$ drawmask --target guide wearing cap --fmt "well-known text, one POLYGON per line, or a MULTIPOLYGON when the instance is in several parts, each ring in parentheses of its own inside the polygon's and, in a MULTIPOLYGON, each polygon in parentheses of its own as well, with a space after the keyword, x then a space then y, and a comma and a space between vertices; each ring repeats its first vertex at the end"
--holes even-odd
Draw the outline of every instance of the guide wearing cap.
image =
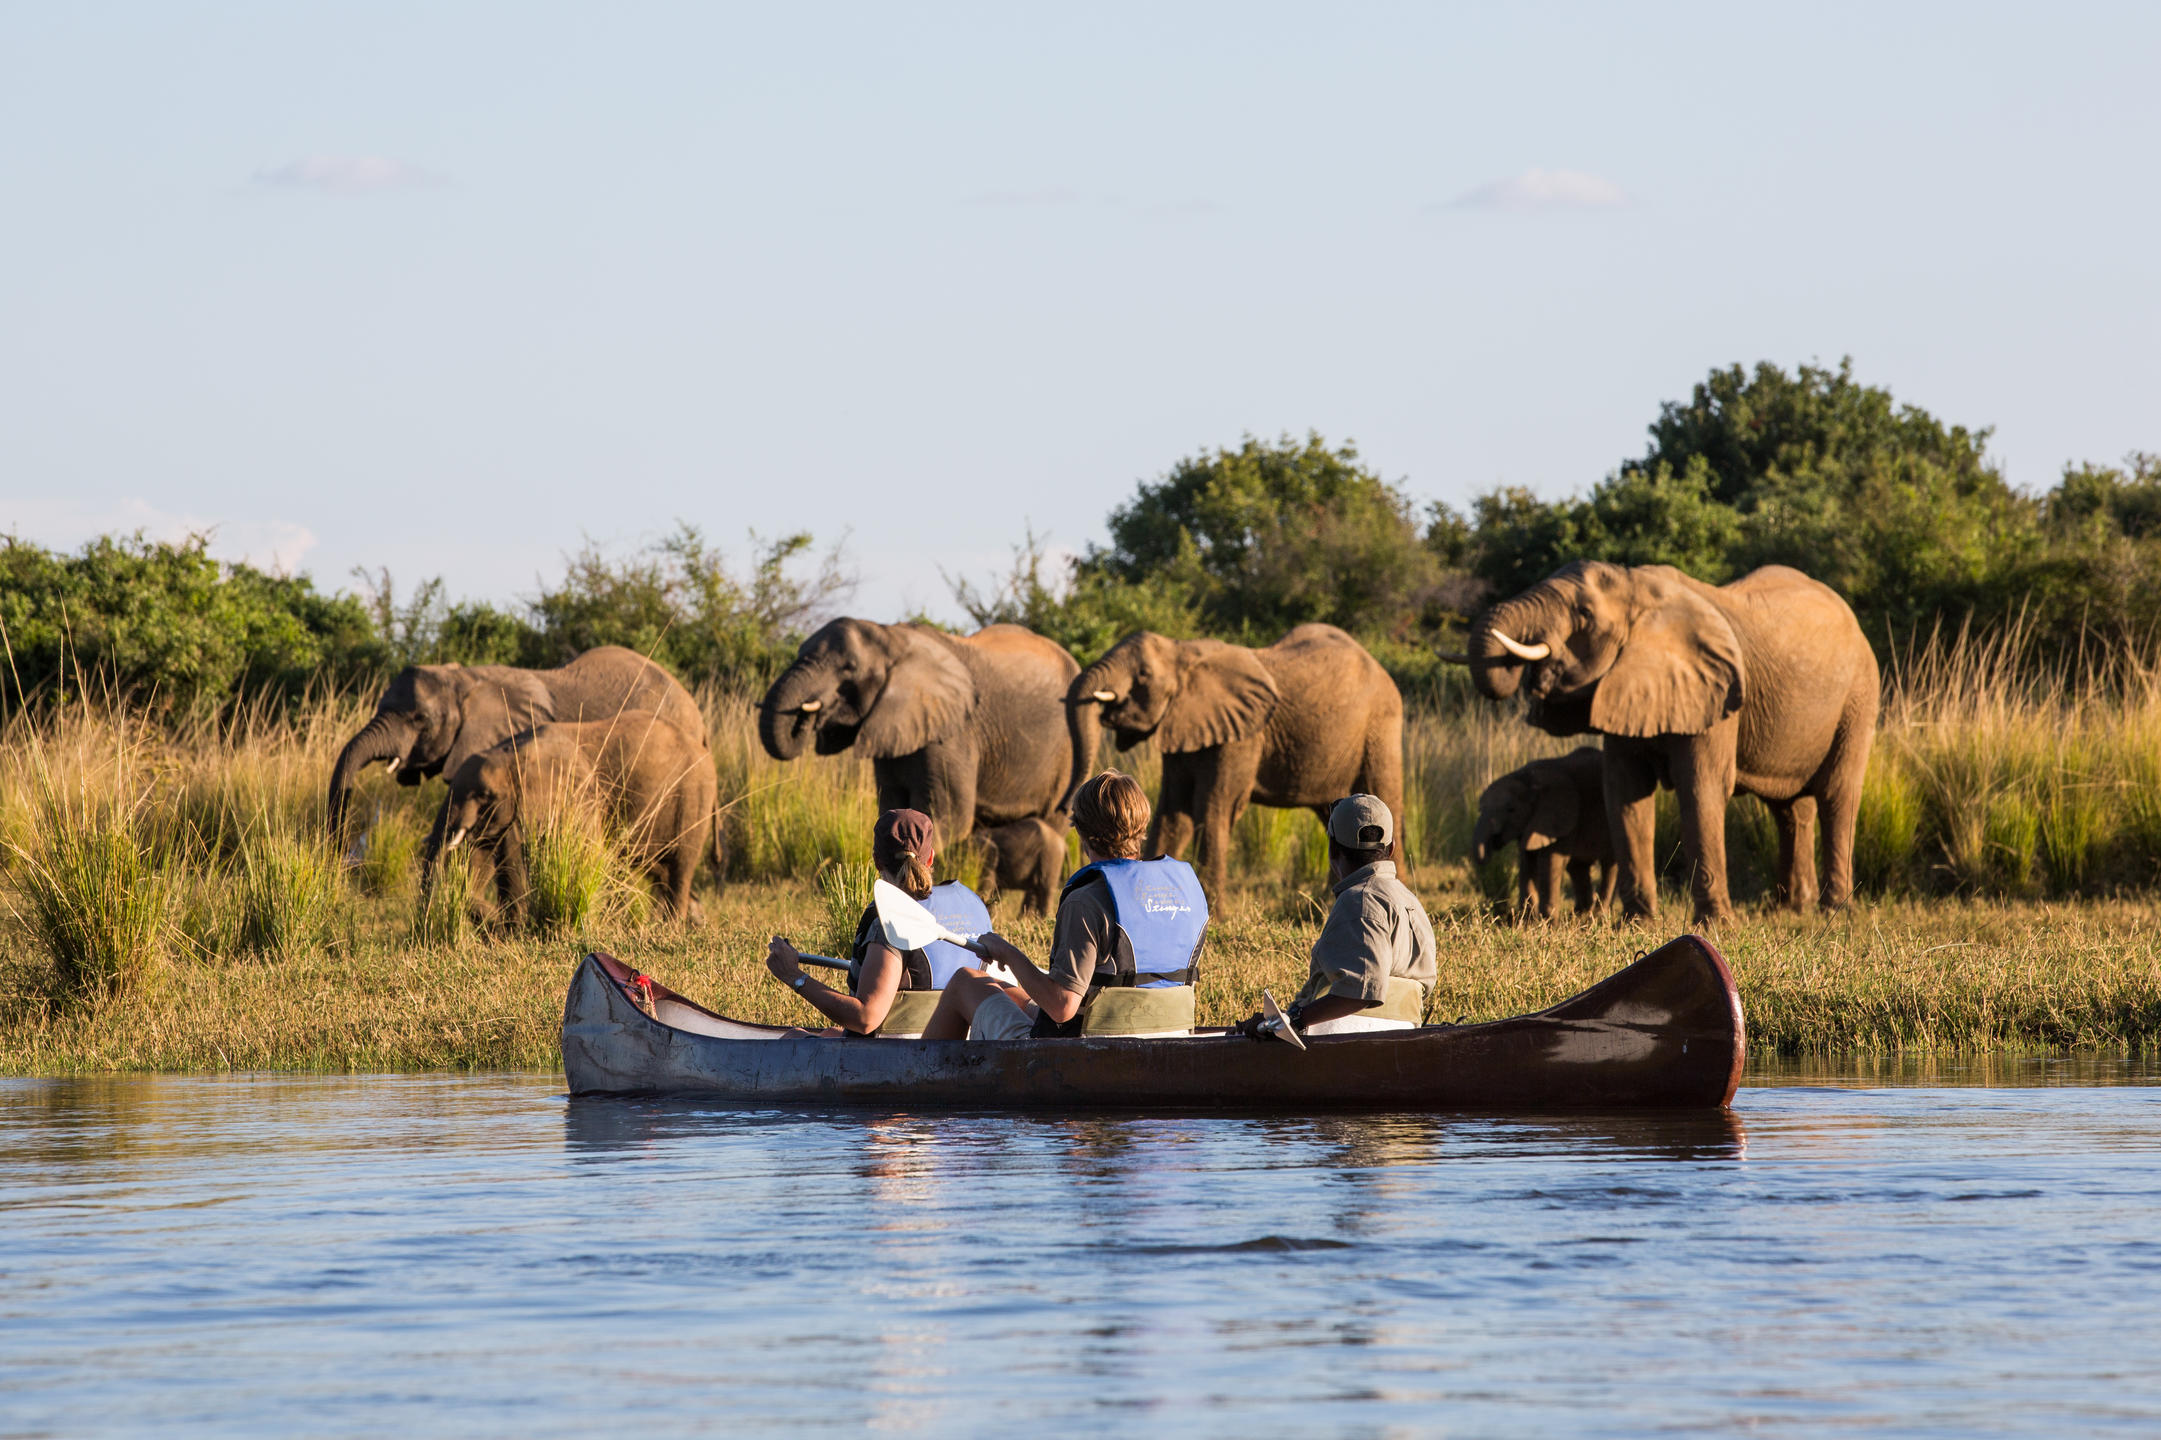
MULTIPOLYGON (((1426 998, 1437 975, 1437 949, 1430 921, 1420 901, 1398 878, 1393 860, 1394 818, 1385 803, 1373 795, 1359 794, 1340 799, 1330 810, 1327 825, 1335 901, 1321 933, 1312 947, 1309 978, 1285 1014, 1305 1034, 1326 1034, 1414 1027, 1421 1022, 1426 998)), ((1239 1028, 1259 1038, 1268 1034, 1257 1015, 1239 1028)))

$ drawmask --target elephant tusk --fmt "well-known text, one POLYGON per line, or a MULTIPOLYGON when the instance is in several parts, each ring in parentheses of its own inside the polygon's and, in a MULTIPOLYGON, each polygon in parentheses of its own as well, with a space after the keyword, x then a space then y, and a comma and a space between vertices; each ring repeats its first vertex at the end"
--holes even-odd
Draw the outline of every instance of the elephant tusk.
POLYGON ((1551 646, 1543 641, 1530 646, 1517 641, 1502 632, 1493 629, 1488 634, 1512 655, 1524 661, 1538 661, 1547 658, 1551 653, 1551 646))
POLYGON ((1114 702, 1117 698, 1116 692, 1109 690, 1099 690, 1094 692, 1090 698, 1096 702, 1106 704, 1114 702))
POLYGON ((453 850, 459 847, 467 835, 467 830, 464 826, 454 831, 446 843, 446 850, 453 850))
POLYGON ((388 758, 387 765, 388 773, 394 776, 401 763, 401 757, 394 755, 388 758))
POLYGON ((802 703, 798 708, 802 714, 814 714, 822 709, 822 701, 813 700, 802 703))

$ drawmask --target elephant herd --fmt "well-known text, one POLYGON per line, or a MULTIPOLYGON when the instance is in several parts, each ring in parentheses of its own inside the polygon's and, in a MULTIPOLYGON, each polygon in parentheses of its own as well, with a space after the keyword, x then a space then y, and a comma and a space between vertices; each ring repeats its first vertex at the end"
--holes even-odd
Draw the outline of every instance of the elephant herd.
MULTIPOLYGON (((841 618, 811 634, 758 706, 759 740, 777 761, 854 751, 870 760, 879 808, 919 808, 936 818, 948 847, 974 837, 986 896, 1014 888, 1030 910, 1047 909, 1064 870, 1066 811, 1107 730, 1120 751, 1150 740, 1162 756, 1162 780, 1146 850, 1178 857, 1190 846, 1204 885, 1221 892, 1233 825, 1248 804, 1325 811, 1337 797, 1365 791, 1403 817, 1403 704, 1394 681, 1355 639, 1330 625, 1302 624, 1267 648, 1131 633, 1084 669, 1053 641, 1008 623, 960 637, 926 626, 841 618)), ((1876 660, 1848 606, 1830 589, 1787 567, 1767 567, 1719 588, 1666 567, 1577 562, 1481 614, 1461 655, 1479 692, 1495 701, 1520 697, 1526 722, 1553 735, 1597 734, 1602 742, 1495 779, 1481 800, 1473 858, 1518 845, 1524 906, 1553 915, 1565 867, 1581 912, 1617 901, 1626 916, 1655 915, 1654 791, 1666 785, 1680 800, 1681 840, 1699 918, 1730 915, 1723 828, 1726 800, 1737 792, 1761 797, 1778 825, 1780 903, 1843 906, 1852 893, 1852 834, 1879 703, 1876 660)), ((570 803, 599 805, 652 881, 663 913, 688 916, 698 866, 721 855, 720 808, 705 721, 690 693, 662 667, 628 649, 604 645, 554 669, 445 665, 407 667, 337 758, 329 789, 328 822, 340 834, 359 772, 383 762, 402 785, 442 776, 449 791, 422 850, 424 886, 447 851, 467 845, 515 919, 527 901, 524 843, 570 803)))

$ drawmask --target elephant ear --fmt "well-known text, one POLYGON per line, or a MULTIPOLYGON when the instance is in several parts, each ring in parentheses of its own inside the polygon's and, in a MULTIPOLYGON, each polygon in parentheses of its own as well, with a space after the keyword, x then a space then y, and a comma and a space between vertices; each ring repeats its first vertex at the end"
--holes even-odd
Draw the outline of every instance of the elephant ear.
POLYGON ((1256 734, 1280 700, 1280 693, 1264 664, 1253 650, 1216 641, 1198 640, 1180 643, 1179 689, 1167 704, 1153 737, 1163 753, 1185 753, 1228 743, 1256 734))
POLYGON ((1638 738, 1704 733, 1741 707, 1747 674, 1739 643, 1724 615, 1711 602, 1675 581, 1658 581, 1638 614, 1614 664, 1597 685, 1591 704, 1591 726, 1602 733, 1638 738))
POLYGON ((1580 820, 1580 804, 1574 783, 1559 767, 1533 763, 1531 768, 1535 800, 1522 842, 1526 851, 1549 847, 1575 830, 1580 820))
POLYGON ((444 763, 444 774, 454 774, 465 759, 485 752, 511 736, 529 731, 556 718, 544 692, 508 687, 492 679, 473 678, 464 697, 458 732, 444 763))
POLYGON ((972 715, 977 699, 973 677, 946 642, 914 627, 896 626, 890 632, 894 653, 884 686, 857 729, 855 748, 874 759, 899 757, 951 737, 972 715))

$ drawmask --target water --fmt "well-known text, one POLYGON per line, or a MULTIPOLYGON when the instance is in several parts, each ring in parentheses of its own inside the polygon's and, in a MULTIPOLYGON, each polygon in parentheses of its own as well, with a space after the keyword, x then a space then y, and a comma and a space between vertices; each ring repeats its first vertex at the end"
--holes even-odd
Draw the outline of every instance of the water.
POLYGON ((2161 1425, 2161 1089, 2142 1067, 2089 1062, 1955 1071, 1766 1069, 1727 1116, 1674 1119, 1067 1119, 732 1113, 684 1102, 566 1101, 554 1077, 166 1078, 0 1084, 0 1434, 654 1434, 808 1429, 1035 1434, 1179 1430, 1232 1435, 1883 1431, 1895 1434, 2154 1433, 2161 1425))

